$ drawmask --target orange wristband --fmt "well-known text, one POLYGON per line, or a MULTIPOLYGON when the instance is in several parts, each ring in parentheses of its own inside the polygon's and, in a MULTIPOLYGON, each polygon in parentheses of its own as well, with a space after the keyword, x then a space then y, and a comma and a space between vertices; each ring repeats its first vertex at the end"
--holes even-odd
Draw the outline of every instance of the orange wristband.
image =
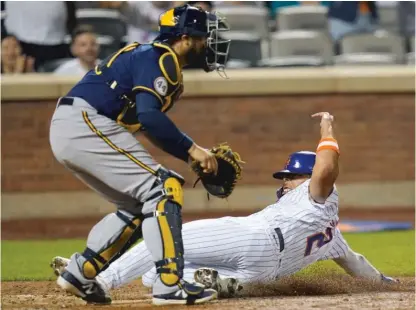
POLYGON ((325 139, 321 139, 318 145, 316 153, 322 150, 332 150, 340 154, 339 146, 338 145, 337 140, 336 140, 333 138, 323 138, 325 139))

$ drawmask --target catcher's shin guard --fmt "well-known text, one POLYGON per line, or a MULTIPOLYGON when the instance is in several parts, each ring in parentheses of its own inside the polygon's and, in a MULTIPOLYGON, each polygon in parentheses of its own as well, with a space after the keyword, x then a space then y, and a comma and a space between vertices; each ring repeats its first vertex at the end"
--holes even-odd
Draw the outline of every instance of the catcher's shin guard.
POLYGON ((117 212, 109 215, 96 225, 90 233, 87 243, 87 247, 81 255, 81 257, 84 261, 81 266, 82 275, 87 279, 93 279, 101 272, 106 269, 109 265, 124 253, 138 240, 142 237, 142 231, 141 226, 142 222, 142 218, 132 216, 126 212, 118 211, 117 212), (109 237, 108 233, 113 234, 109 237))
MULTIPOLYGON (((182 235, 182 223, 181 208, 183 204, 183 193, 182 188, 183 180, 179 175, 169 172, 161 175, 159 187, 162 187, 163 194, 149 204, 154 211, 144 215, 143 230, 144 238, 147 246, 152 255, 155 262, 157 273, 160 274, 160 279, 163 284, 168 287, 172 287, 178 285, 179 281, 183 276, 184 262, 183 254, 184 254, 182 235)), ((146 208, 149 212, 151 208, 146 208)))
POLYGON ((160 260, 155 262, 156 268, 156 272, 161 274, 161 279, 162 283, 168 286, 176 285, 183 276, 184 262, 183 255, 184 251, 181 230, 182 226, 181 209, 180 205, 167 199, 165 199, 158 203, 157 210, 158 216, 157 218, 162 239, 163 247, 163 258, 160 260))

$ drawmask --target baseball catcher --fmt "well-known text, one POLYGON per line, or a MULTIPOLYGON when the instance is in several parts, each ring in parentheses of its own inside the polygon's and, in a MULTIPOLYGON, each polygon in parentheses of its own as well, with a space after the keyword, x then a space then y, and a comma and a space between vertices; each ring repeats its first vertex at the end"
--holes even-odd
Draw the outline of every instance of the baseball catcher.
MULTIPOLYGON (((144 238, 157 274, 153 288, 153 304, 160 305, 202 303, 216 298, 217 292, 195 283, 189 283, 183 280, 184 256, 181 210, 183 206, 183 177, 163 167, 153 159, 133 134, 143 131, 152 142, 173 156, 193 165, 210 193, 221 198, 231 194, 235 182, 234 178, 240 175, 240 171, 228 172, 239 167, 230 161, 232 169, 218 168, 217 154, 201 147, 179 129, 165 114, 174 104, 183 92, 182 68, 188 65, 196 66, 207 72, 214 71, 222 72, 227 58, 229 41, 218 39, 218 32, 229 30, 225 20, 217 14, 212 14, 186 4, 167 11, 159 18, 160 34, 155 41, 147 44, 132 43, 116 52, 90 71, 63 97, 59 99, 50 127, 50 144, 56 159, 83 182, 117 207, 118 211, 108 215, 93 227, 88 236, 87 245, 83 252, 73 254, 67 269, 57 278, 57 284, 66 291, 91 303, 111 303, 110 299, 97 280, 97 276, 107 268, 140 238, 144 238)), ((227 148, 228 154, 232 157, 233 152, 227 148)))
MULTIPOLYGON (((316 152, 302 151, 291 154, 283 169, 273 174, 274 179, 282 180, 282 185, 277 191, 277 201, 259 212, 246 217, 228 217, 190 222, 184 225, 183 234, 185 253, 185 279, 190 281, 194 279, 206 287, 216 289, 221 296, 229 296, 240 290, 245 283, 255 281, 266 281, 290 275, 320 260, 333 260, 348 273, 353 276, 367 278, 375 281, 396 282, 395 279, 385 276, 379 271, 362 255, 353 251, 346 242, 337 226, 338 220, 338 192, 334 183, 338 175, 339 148, 332 125, 334 118, 328 113, 317 113, 312 116, 321 118, 321 136, 316 152)), ((96 278, 106 290, 117 288, 141 277, 145 286, 152 287, 157 279, 157 274, 152 261, 150 253, 146 248, 146 244, 141 242, 96 278)), ((51 266, 57 274, 64 270, 69 260, 61 257, 54 257, 51 266)))

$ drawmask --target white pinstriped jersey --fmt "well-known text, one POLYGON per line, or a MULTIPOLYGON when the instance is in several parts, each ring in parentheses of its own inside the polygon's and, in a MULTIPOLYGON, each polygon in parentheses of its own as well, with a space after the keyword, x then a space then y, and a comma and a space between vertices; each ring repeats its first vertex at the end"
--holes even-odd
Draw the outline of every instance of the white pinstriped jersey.
MULTIPOLYGON (((317 261, 330 256, 330 251, 338 239, 342 241, 342 237, 339 231, 336 227, 339 219, 338 214, 338 193, 335 186, 331 194, 327 199, 324 204, 317 203, 310 198, 309 191, 310 179, 303 183, 280 198, 277 202, 254 214, 249 217, 254 220, 259 219, 266 221, 269 227, 268 231, 273 239, 279 240, 276 229, 280 229, 284 242, 284 248, 280 255, 280 265, 277 271, 277 276, 279 277, 291 274, 317 261)), ((282 249, 282 245, 277 241, 279 249, 278 250, 282 249)))

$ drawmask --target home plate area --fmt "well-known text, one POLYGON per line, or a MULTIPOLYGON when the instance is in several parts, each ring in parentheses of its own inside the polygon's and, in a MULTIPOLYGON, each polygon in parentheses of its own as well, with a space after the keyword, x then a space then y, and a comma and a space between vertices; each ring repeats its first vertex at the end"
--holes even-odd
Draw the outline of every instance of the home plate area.
MULTIPOLYGON (((415 303, 414 287, 415 283, 414 278, 401 278, 401 284, 396 286, 373 284, 365 281, 353 279, 345 275, 335 274, 326 274, 310 278, 302 276, 285 278, 278 281, 266 284, 259 283, 246 286, 240 296, 228 299, 221 299, 194 307, 206 309, 306 309, 312 308, 319 309, 415 309, 415 303)), ((120 289, 112 291, 113 304, 109 306, 90 306, 81 300, 67 294, 58 288, 54 281, 36 281, 2 282, 2 309, 105 309, 152 308, 151 297, 148 289, 142 286, 138 280, 120 289)), ((157 307, 159 309, 189 309, 189 306, 157 307)))

